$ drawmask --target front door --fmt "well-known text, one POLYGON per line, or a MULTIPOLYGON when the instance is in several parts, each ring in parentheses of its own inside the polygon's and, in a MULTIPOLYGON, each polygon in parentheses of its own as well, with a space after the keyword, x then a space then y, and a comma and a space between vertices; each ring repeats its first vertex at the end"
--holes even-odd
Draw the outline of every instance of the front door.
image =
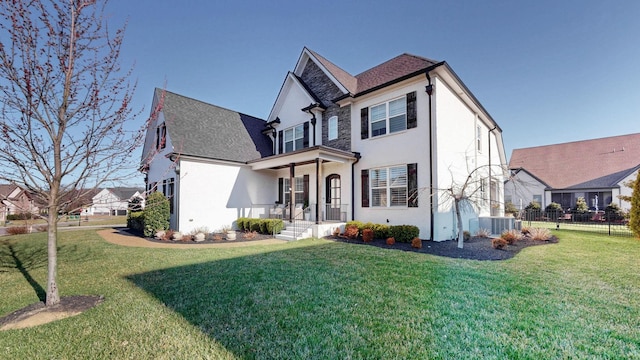
POLYGON ((326 179, 326 220, 341 221, 341 180, 339 174, 331 174, 326 179))

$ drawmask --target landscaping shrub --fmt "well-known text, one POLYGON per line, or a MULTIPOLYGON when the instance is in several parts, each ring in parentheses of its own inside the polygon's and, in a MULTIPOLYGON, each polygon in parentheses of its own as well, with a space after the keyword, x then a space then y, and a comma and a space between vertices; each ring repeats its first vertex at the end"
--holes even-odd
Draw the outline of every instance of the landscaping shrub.
POLYGON ((478 237, 482 238, 486 238, 490 237, 491 233, 488 229, 481 228, 476 231, 475 236, 478 237))
POLYGON ((369 228, 365 228, 362 232, 362 237, 364 242, 370 242, 373 240, 374 236, 374 232, 373 230, 369 228))
POLYGON ((540 211, 541 209, 541 204, 535 201, 531 201, 525 208, 525 210, 530 211, 540 211))
POLYGON ((612 202, 605 208, 605 212, 607 220, 610 221, 618 221, 624 219, 623 211, 620 208, 617 204, 612 202))
POLYGON ((500 237, 506 241, 509 245, 512 245, 522 238, 522 234, 518 231, 514 229, 509 229, 511 230, 507 230, 503 231, 500 237))
POLYGON ((144 231, 144 212, 142 211, 138 211, 136 212, 129 212, 128 216, 127 217, 127 227, 131 230, 138 233, 142 234, 144 231))
POLYGON ((465 241, 469 241, 471 237, 471 235, 469 231, 463 231, 463 240, 465 241))
POLYGON ((512 203, 513 202, 508 201, 506 202, 505 203, 505 214, 510 214, 515 217, 519 212, 518 208, 512 203))
POLYGON ((419 249, 422 247, 422 241, 418 237, 414 237, 411 242, 411 246, 414 248, 419 249))
POLYGON ((390 237, 386 239, 386 244, 389 245, 394 245, 395 243, 395 239, 392 237, 390 237))
POLYGON ((265 219, 266 224, 267 224, 266 228, 267 232, 266 234, 270 234, 279 233, 284 229, 284 224, 283 220, 279 219, 265 219))
POLYGON ((546 206, 545 211, 546 216, 549 218, 553 218, 553 219, 557 218, 561 213, 562 215, 562 207, 560 204, 555 202, 551 202, 550 204, 546 206))
POLYGON ((578 213, 584 213, 588 212, 588 206, 586 201, 584 197, 578 197, 576 200, 576 205, 575 212, 578 213))
POLYGON ((28 229, 27 226, 10 226, 12 227, 7 227, 6 230, 5 230, 8 235, 17 235, 26 234, 28 233, 28 229))
POLYGON ((345 227, 345 231, 348 226, 355 226, 360 233, 364 228, 364 223, 354 220, 346 223, 345 227))
POLYGON ((167 230, 169 227, 170 210, 169 206, 169 202, 163 194, 159 192, 154 192, 147 197, 146 206, 143 212, 144 216, 144 236, 149 237, 153 236, 157 230, 167 230))
POLYGON ((389 237, 390 227, 389 225, 383 224, 374 224, 374 226, 372 229, 374 232, 374 238, 380 239, 384 239, 389 237))
POLYGON ((237 229, 244 232, 264 234, 270 235, 276 233, 280 233, 284 228, 284 224, 283 220, 279 219, 269 219, 247 218, 243 217, 236 220, 236 225, 237 229))
POLYGON ((29 213, 20 213, 16 214, 10 214, 6 216, 6 220, 10 221, 23 220, 29 220, 33 218, 33 214, 29 213))
POLYGON ((246 232, 243 234, 243 238, 249 240, 253 239, 257 236, 257 232, 253 231, 255 232, 246 232))
POLYGON ((412 225, 394 225, 390 226, 389 233, 390 237, 394 237, 397 242, 410 243, 414 238, 419 236, 419 227, 412 225))
POLYGON ((505 239, 501 238, 494 238, 492 241, 492 247, 496 249, 503 249, 507 246, 507 242, 505 239))
POLYGON ((350 224, 345 226, 344 236, 350 239, 355 239, 357 238, 359 233, 357 225, 353 224, 350 224))
POLYGON ((239 231, 246 231, 248 230, 247 227, 248 218, 241 217, 236 220, 236 225, 239 231))
POLYGON ((531 239, 541 241, 546 241, 551 239, 552 235, 550 230, 546 228, 531 228, 530 227, 529 232, 531 239))
POLYGON ((362 227, 358 229, 360 230, 361 234, 364 229, 369 229, 373 230, 373 229, 375 226, 375 224, 371 222, 369 222, 362 224, 362 227))

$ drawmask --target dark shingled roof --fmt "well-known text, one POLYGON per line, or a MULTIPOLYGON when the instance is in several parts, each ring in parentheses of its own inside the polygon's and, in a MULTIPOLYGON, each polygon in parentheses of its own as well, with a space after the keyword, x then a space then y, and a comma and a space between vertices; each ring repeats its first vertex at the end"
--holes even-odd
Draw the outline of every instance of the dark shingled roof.
POLYGON ((394 82, 404 77, 424 70, 431 66, 439 63, 438 61, 406 53, 400 55, 383 63, 354 76, 345 71, 317 53, 308 49, 311 54, 352 94, 356 96, 371 90, 394 82))
POLYGON ((555 189, 612 187, 635 170, 640 163, 640 133, 633 134, 543 146, 519 149, 514 149, 509 164, 509 169, 516 169, 523 168, 555 189))
POLYGON ((245 162, 267 156, 272 155, 272 143, 269 137, 261 133, 266 124, 264 120, 160 89, 156 89, 156 94, 159 99, 164 94, 163 111, 168 135, 172 142, 174 152, 185 155, 222 160, 240 162, 245 162))
POLYGON ((144 192, 144 189, 140 188, 128 187, 119 187, 115 188, 109 188, 108 190, 115 195, 118 199, 122 200, 129 199, 137 192, 141 194, 145 193, 144 192))

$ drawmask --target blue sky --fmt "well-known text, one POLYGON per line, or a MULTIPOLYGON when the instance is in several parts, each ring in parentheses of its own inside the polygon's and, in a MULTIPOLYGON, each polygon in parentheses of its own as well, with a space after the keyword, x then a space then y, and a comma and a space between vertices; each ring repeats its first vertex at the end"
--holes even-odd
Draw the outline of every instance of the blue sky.
POLYGON ((405 52, 448 62, 501 127, 508 158, 512 149, 640 132, 640 1, 453 1, 449 0, 403 1, 288 1, 134 0, 112 0, 108 7, 111 27, 129 20, 121 64, 127 66, 135 63, 134 75, 138 82, 134 106, 145 107, 143 115, 148 116, 153 88, 166 86, 171 91, 261 118, 267 118, 287 71, 292 70, 305 45, 354 75, 405 52))

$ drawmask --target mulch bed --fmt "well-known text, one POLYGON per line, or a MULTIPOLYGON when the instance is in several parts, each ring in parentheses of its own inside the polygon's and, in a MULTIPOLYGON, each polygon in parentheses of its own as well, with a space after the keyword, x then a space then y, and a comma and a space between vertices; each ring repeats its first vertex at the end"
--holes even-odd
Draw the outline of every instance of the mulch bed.
POLYGON ((21 321, 37 315, 42 312, 48 312, 53 313, 57 312, 64 313, 66 312, 75 313, 83 312, 96 306, 105 301, 102 295, 76 295, 74 296, 61 297, 59 303, 50 307, 46 307, 43 301, 32 304, 0 318, 0 329, 6 325, 21 321))
POLYGON ((554 236, 548 241, 538 241, 527 238, 521 240, 512 245, 508 245, 503 249, 494 249, 492 246, 492 239, 486 238, 474 237, 467 241, 465 241, 462 249, 457 247, 457 240, 451 240, 438 242, 423 240, 421 249, 412 248, 410 243, 401 243, 397 242, 393 245, 387 245, 385 239, 375 239, 367 244, 360 239, 349 239, 330 236, 325 239, 330 239, 335 241, 376 247, 395 250, 409 251, 453 258, 480 260, 503 260, 511 258, 525 248, 531 246, 539 246, 549 244, 558 243, 558 239, 554 236))
POLYGON ((256 233, 249 233, 241 231, 236 231, 236 240, 226 240, 226 235, 222 234, 218 234, 221 238, 218 240, 214 239, 214 237, 210 234, 206 237, 204 241, 198 242, 191 240, 162 240, 154 238, 147 238, 145 239, 151 242, 162 243, 169 243, 192 244, 212 244, 229 243, 248 242, 260 240, 272 239, 275 238, 271 235, 267 235, 256 233))

